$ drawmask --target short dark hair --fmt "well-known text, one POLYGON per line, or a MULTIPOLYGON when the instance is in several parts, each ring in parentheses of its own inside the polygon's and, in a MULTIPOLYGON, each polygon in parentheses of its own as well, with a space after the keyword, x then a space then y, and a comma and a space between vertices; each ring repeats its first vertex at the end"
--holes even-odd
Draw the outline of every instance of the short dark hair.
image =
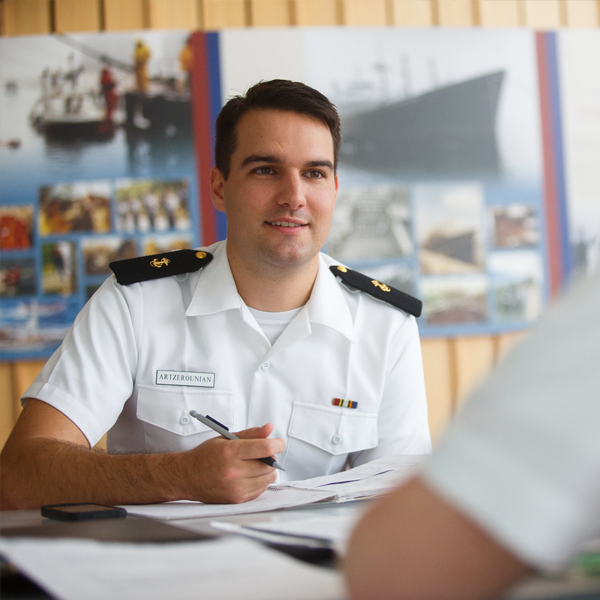
POLYGON ((337 170, 338 157, 341 138, 340 129, 340 122, 336 107, 320 92, 302 83, 287 80, 276 79, 269 81, 262 81, 249 88, 245 95, 238 95, 231 98, 223 107, 216 122, 215 165, 227 180, 230 170, 231 158, 237 146, 237 125, 242 116, 250 110, 274 110, 294 112, 314 117, 328 126, 332 136, 334 152, 334 169, 337 170))

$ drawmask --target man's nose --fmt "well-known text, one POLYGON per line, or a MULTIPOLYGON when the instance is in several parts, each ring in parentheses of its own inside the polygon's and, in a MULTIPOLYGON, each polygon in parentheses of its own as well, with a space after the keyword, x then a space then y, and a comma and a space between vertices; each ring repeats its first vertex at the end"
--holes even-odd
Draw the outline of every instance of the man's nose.
POLYGON ((302 178, 299 173, 288 173, 282 180, 282 185, 279 194, 278 203, 283 206, 289 206, 289 209, 296 210, 304 206, 306 203, 302 178))

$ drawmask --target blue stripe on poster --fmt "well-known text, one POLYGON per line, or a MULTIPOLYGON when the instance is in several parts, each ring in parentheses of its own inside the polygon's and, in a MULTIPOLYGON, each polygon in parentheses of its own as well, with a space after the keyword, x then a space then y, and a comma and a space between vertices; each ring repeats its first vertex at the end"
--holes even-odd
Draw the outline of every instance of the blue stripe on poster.
MULTIPOLYGON (((220 59, 219 36, 218 32, 211 32, 206 34, 208 54, 208 63, 210 83, 210 91, 211 95, 210 99, 211 113, 211 132, 212 146, 214 149, 215 135, 215 122, 222 106, 220 66, 220 59)), ((217 236, 219 240, 225 239, 227 234, 227 222, 225 214, 217 211, 216 212, 216 222, 217 236)))
POLYGON ((559 86, 559 78, 557 48, 557 36, 555 32, 548 32, 546 36, 546 40, 549 88, 554 144, 554 172, 556 187, 558 222, 560 239, 562 278, 563 285, 568 283, 573 267, 573 263, 569 237, 568 215, 566 201, 566 181, 563 144, 561 109, 559 86))

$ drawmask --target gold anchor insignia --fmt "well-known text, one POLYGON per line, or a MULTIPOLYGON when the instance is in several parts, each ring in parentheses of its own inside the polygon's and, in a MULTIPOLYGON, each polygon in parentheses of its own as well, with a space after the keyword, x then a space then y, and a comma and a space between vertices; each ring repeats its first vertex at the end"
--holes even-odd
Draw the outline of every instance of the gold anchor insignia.
POLYGON ((371 282, 375 287, 379 287, 382 291, 386 292, 390 292, 391 291, 390 287, 385 284, 383 284, 376 280, 372 280, 371 282))
POLYGON ((337 269, 342 272, 345 273, 349 270, 346 267, 342 266, 337 266, 337 269))
POLYGON ((200 251, 196 253, 196 257, 199 259, 203 259, 207 256, 205 252, 200 251))
POLYGON ((151 261, 150 265, 156 268, 160 268, 164 265, 166 266, 171 262, 168 258, 164 257, 160 260, 156 259, 156 258, 151 261))

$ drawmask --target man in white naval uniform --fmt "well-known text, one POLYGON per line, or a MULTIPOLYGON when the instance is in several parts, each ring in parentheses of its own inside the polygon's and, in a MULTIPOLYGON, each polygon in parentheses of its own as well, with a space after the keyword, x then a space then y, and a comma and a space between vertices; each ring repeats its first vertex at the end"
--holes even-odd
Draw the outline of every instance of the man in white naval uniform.
POLYGON ((327 474, 391 453, 422 454, 431 451, 418 334, 414 314, 419 314, 420 302, 396 290, 344 267, 320 252, 329 232, 338 184, 336 169, 340 135, 336 108, 320 93, 300 83, 277 80, 259 84, 227 103, 217 120, 216 165, 211 174, 212 203, 228 217, 228 239, 209 247, 112 263, 117 278, 111 276, 83 309, 62 345, 24 396, 25 408, 2 455, 2 506, 22 508, 57 502, 148 503, 184 498, 209 502, 243 502, 259 496, 277 477, 273 468, 256 459, 276 455, 288 480, 327 474), (191 409, 212 416, 243 439, 229 442, 190 416, 191 409), (108 455, 89 449, 108 431, 108 455))

